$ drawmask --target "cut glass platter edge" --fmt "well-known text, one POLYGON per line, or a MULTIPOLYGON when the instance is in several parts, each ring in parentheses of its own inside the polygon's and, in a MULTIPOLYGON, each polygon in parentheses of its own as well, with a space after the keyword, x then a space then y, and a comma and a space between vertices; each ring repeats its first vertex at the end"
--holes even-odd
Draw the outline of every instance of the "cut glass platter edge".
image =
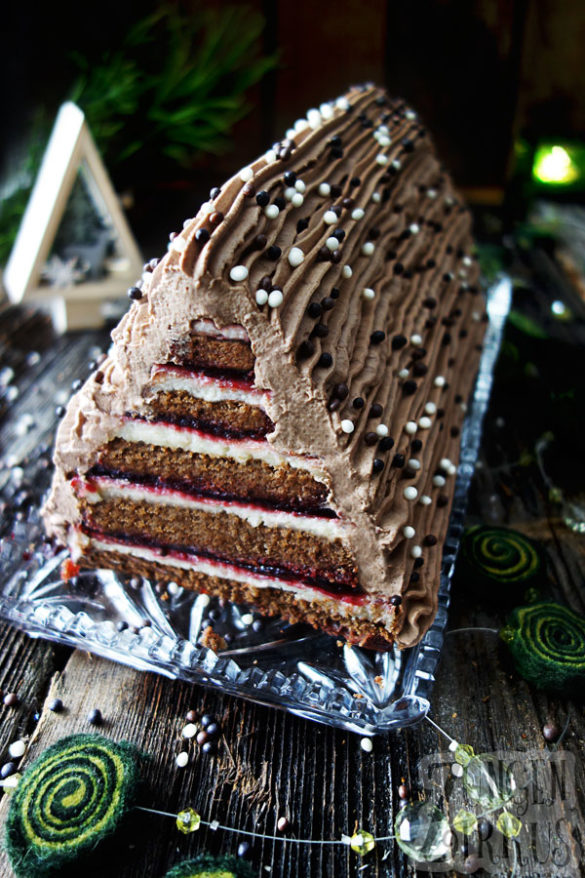
POLYGON ((487 290, 488 324, 476 383, 462 430, 462 444, 449 527, 444 547, 436 618, 419 644, 407 650, 379 653, 339 644, 338 639, 316 632, 311 628, 263 618, 249 609, 174 587, 168 589, 164 601, 151 581, 122 578, 111 571, 84 571, 66 583, 61 580, 60 567, 68 552, 48 556, 37 504, 30 507, 24 520, 13 523, 9 538, 0 539, 0 616, 31 636, 73 646, 135 668, 212 687, 226 693, 284 710, 308 719, 368 736, 415 724, 427 713, 446 626, 455 561, 464 525, 467 497, 480 446, 483 420, 489 403, 493 374, 511 301, 511 281, 503 276, 487 290), (217 652, 197 642, 208 622, 227 641, 226 648, 217 652))

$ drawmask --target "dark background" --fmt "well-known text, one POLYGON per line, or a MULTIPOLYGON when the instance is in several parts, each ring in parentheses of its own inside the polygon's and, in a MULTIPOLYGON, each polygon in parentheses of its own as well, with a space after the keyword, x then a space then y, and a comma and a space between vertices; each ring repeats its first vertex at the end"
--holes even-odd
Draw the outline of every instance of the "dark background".
MULTIPOLYGON (((232 152, 222 157, 210 156, 207 164, 187 176, 180 170, 181 186, 156 190, 156 173, 140 182, 148 195, 130 219, 142 244, 158 246, 159 236, 151 233, 155 213, 166 231, 191 212, 211 184, 219 181, 258 154, 309 108, 344 91, 349 83, 371 80, 385 84, 392 93, 405 97, 417 108, 433 132, 446 165, 472 202, 497 203, 513 167, 513 144, 519 136, 579 137, 585 130, 585 65, 581 59, 585 36, 585 4, 564 0, 425 0, 402 2, 395 0, 271 0, 251 0, 246 5, 262 12, 266 22, 263 38, 265 52, 280 51, 281 63, 250 93, 255 110, 235 128, 232 152)), ((96 60, 123 35, 135 20, 144 16, 156 3, 107 1, 84 4, 68 1, 34 6, 10 3, 3 11, 3 44, 0 56, 3 132, 1 176, 10 173, 10 160, 36 108, 43 107, 52 115, 66 96, 76 72, 68 54, 75 49, 96 60)), ((195 16, 214 3, 176 0, 171 4, 195 16)), ((119 191, 127 183, 113 175, 119 191)))

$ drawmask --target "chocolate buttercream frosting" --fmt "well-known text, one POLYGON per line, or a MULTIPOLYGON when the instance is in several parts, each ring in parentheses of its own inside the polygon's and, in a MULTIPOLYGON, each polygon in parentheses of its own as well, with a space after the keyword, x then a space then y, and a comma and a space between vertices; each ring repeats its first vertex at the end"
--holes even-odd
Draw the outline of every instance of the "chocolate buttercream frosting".
POLYGON ((407 647, 417 642, 430 625, 436 610, 442 543, 446 533, 459 448, 459 432, 478 363, 485 318, 471 233, 471 217, 435 153, 430 137, 414 111, 379 88, 369 85, 350 89, 346 95, 309 112, 277 144, 225 183, 171 241, 167 255, 142 280, 141 293, 113 333, 113 345, 105 361, 71 400, 57 436, 53 490, 44 510, 47 527, 83 559, 88 544, 75 480, 90 472, 105 445, 119 435, 122 420, 145 413, 153 393, 153 365, 180 363, 185 340, 212 325, 220 339, 249 341, 253 356, 253 387, 262 392, 263 407, 273 428, 263 441, 280 456, 308 460, 328 487, 327 507, 347 526, 343 536, 357 566, 361 589, 383 613, 389 639, 407 647))

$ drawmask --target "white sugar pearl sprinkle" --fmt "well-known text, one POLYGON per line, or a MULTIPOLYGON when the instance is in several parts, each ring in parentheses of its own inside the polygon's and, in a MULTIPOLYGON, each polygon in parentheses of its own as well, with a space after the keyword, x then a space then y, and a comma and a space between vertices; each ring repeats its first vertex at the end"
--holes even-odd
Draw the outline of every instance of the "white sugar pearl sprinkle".
POLYGON ((473 263, 473 259, 467 255, 463 257, 462 262, 465 266, 471 266, 473 263))
POLYGON ((187 247, 187 242, 184 238, 180 237, 176 237, 170 244, 170 249, 177 252, 184 252, 187 247))
POLYGON ((371 198, 374 203, 380 203, 381 201, 381 194, 378 192, 374 192, 371 198))
POLYGON ((324 119, 328 119, 332 118, 333 114, 333 108, 332 104, 328 103, 322 103, 319 108, 321 114, 324 119))
POLYGON ((361 208, 356 208, 352 211, 351 218, 354 220, 358 221, 362 219, 365 215, 365 211, 361 208))
POLYGON ((186 767, 189 761, 189 755, 186 751, 182 751, 178 753, 175 759, 175 763, 177 767, 182 768, 186 767))
POLYGON ((284 196, 286 200, 291 201, 291 200, 296 193, 297 191, 294 187, 290 186, 292 187, 286 187, 284 191, 284 196))
POLYGON ((375 249, 373 242, 369 241, 363 244, 361 250, 362 254, 369 256, 373 254, 375 249))
POLYGON ((416 534, 414 527, 408 525, 403 527, 403 534, 406 539, 413 539, 416 534))
POLYGON ((335 224, 339 221, 336 212, 329 210, 324 213, 323 220, 326 224, 330 225, 335 224))
POLYGON ((273 308, 277 308, 281 306, 283 302, 283 294, 281 290, 277 289, 271 291, 268 297, 268 303, 269 307, 273 308))
POLYGON ((9 755, 13 758, 17 759, 21 758, 24 754, 26 750, 26 743, 22 740, 18 740, 9 745, 8 749, 9 755))
POLYGON ((408 460, 408 467, 413 470, 418 471, 421 467, 420 461, 415 458, 413 458, 408 460))
POLYGON ((410 552, 411 557, 416 558, 414 559, 421 557, 422 555, 422 549, 419 545, 415 545, 411 547, 410 552))
POLYGON ((414 235, 418 234, 420 230, 420 226, 416 223, 412 223, 409 227, 409 229, 412 235, 414 235))
POLYGON ((405 432, 409 435, 413 435, 417 432, 418 428, 418 427, 417 423, 413 421, 408 421, 404 428, 405 432))
POLYGON ((431 505, 432 501, 431 497, 427 495, 421 495, 420 500, 421 501, 419 501, 421 505, 426 506, 431 505))
POLYGON ((384 424, 378 424, 375 429, 376 434, 381 437, 384 437, 388 435, 389 431, 388 427, 384 424))
POLYGON ((418 334, 414 333, 410 338, 410 343, 414 346, 421 346, 422 344, 422 337, 418 334))
POLYGON ((427 197, 431 199, 435 199, 437 196, 437 192, 436 190, 431 188, 432 189, 428 189, 426 193, 427 197))
POLYGON ((447 472, 449 476, 454 476, 457 472, 457 467, 453 464, 449 464, 451 465, 447 468, 447 472))
POLYGON ((407 368, 403 368, 398 372, 398 376, 400 379, 404 379, 408 378, 409 373, 409 369, 407 368))
POLYGON ((303 261, 305 257, 303 250, 298 247, 292 247, 289 252, 288 257, 289 264, 294 268, 300 265, 303 261))
POLYGON ((326 182, 322 182, 319 186, 318 188, 318 192, 320 196, 325 197, 329 195, 330 195, 331 188, 330 185, 326 182))
POLYGON ((439 465, 441 469, 447 470, 452 466, 452 462, 447 458, 442 458, 439 465))
POLYGON ((413 486, 406 486, 403 491, 403 496, 408 500, 415 500, 418 495, 417 489, 413 486))
POLYGON ((264 158, 267 164, 271 164, 277 160, 277 155, 275 151, 273 150, 269 150, 265 153, 264 158))
POLYGON ((422 429, 428 429, 432 426, 432 422, 429 417, 424 416, 419 419, 419 420, 418 424, 421 430, 422 429))
POLYGON ((230 274, 230 278, 232 281, 239 282, 246 280, 248 277, 248 270, 245 266, 241 265, 236 265, 231 269, 230 274))
POLYGON ((405 113, 405 118, 410 121, 414 120, 418 117, 417 116, 416 112, 410 109, 407 109, 405 113))
POLYGON ((279 209, 277 205, 273 204, 268 204, 264 210, 265 216, 270 219, 275 219, 279 214, 279 209))
POLYGON ((352 277, 353 272, 350 266, 348 265, 344 265, 342 271, 342 276, 347 279, 352 277))
POLYGON ((362 293, 363 297, 367 300, 373 300, 375 297, 375 292, 373 289, 369 288, 365 288, 362 293))
POLYGON ((437 410, 437 406, 432 402, 428 402, 425 406, 425 410, 426 414, 431 415, 435 414, 437 410))
POLYGON ((253 614, 249 613, 248 613, 241 615, 241 620, 243 624, 248 626, 252 624, 254 622, 254 618, 253 614))
POLYGON ((303 195, 299 192, 296 192, 293 196, 291 200, 291 204, 295 207, 300 207, 304 203, 304 199, 303 195))
POLYGON ((300 179, 297 179, 295 183, 295 189, 300 193, 304 193, 306 190, 306 185, 304 181, 300 179))
POLYGON ((254 176, 252 167, 246 167, 241 170, 239 175, 241 180, 244 182, 249 182, 254 176))
POLYGON ((268 301, 269 295, 267 291, 262 289, 258 289, 255 294, 256 302, 259 306, 265 305, 268 301))
POLYGON ((376 156, 376 162, 380 165, 386 165, 388 161, 388 157, 385 154, 381 153, 376 156))
POLYGON ((439 375, 434 380, 434 386, 439 387, 444 387, 446 381, 444 377, 439 375))
POLYGON ((197 726, 193 723, 187 723, 183 728, 181 733, 182 737, 186 739, 190 739, 194 737, 197 733, 197 726))
POLYGON ((391 166, 396 170, 400 170, 402 166, 400 160, 396 159, 392 161, 391 166))
POLYGON ((337 238, 333 237, 329 237, 326 241, 326 246, 329 250, 334 251, 339 249, 340 244, 337 238))
POLYGON ((345 111, 349 110, 350 106, 349 100, 345 97, 341 97, 336 100, 336 107, 341 110, 345 111))
POLYGON ((295 132, 299 133, 305 130, 309 127, 307 120, 302 118, 296 120, 293 126, 295 132))
POLYGON ((355 428, 354 423, 349 419, 343 419, 340 424, 342 431, 347 434, 351 434, 355 428))
POLYGON ((443 487, 446 483, 446 481, 444 477, 440 475, 435 475, 432 481, 434 486, 437 487, 443 487))
POLYGON ((360 742, 360 746, 363 751, 369 753, 373 752, 373 743, 371 738, 362 738, 360 742))

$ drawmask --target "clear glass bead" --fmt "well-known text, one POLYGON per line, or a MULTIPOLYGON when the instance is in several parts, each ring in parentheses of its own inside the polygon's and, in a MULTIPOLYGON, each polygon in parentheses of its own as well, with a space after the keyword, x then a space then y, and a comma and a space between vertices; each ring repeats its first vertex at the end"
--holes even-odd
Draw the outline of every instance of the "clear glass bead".
POLYGON ((471 759, 465 768, 463 776, 463 783, 470 797, 484 809, 489 810, 501 807, 512 799, 516 791, 516 782, 508 766, 495 756, 488 754, 476 756, 471 759))
POLYGON ((475 753, 473 749, 470 745, 464 745, 458 744, 455 750, 454 755, 456 762, 463 766, 467 766, 471 760, 475 757, 475 753))
POLYGON ((496 827, 502 834, 508 838, 514 838, 519 834, 522 828, 522 823, 520 819, 513 814, 507 811, 503 811, 499 816, 496 823, 496 827))
POLYGON ((451 834, 446 816, 432 802, 424 801, 407 804, 398 814, 395 821, 396 842, 405 853, 415 861, 420 862, 432 862, 446 856, 450 850, 451 834))
POLYGON ((177 814, 176 823, 178 830, 184 834, 189 834, 199 829, 201 822, 201 817, 193 808, 188 808, 181 811, 177 814))
POLYGON ((453 826, 457 831, 462 833, 465 835, 469 835, 474 831, 477 826, 478 822, 476 815, 472 812, 461 808, 453 819, 453 826))
POLYGON ((358 830, 350 839, 350 848, 361 856, 363 856, 372 850, 373 850, 376 844, 373 835, 362 830, 358 830))

